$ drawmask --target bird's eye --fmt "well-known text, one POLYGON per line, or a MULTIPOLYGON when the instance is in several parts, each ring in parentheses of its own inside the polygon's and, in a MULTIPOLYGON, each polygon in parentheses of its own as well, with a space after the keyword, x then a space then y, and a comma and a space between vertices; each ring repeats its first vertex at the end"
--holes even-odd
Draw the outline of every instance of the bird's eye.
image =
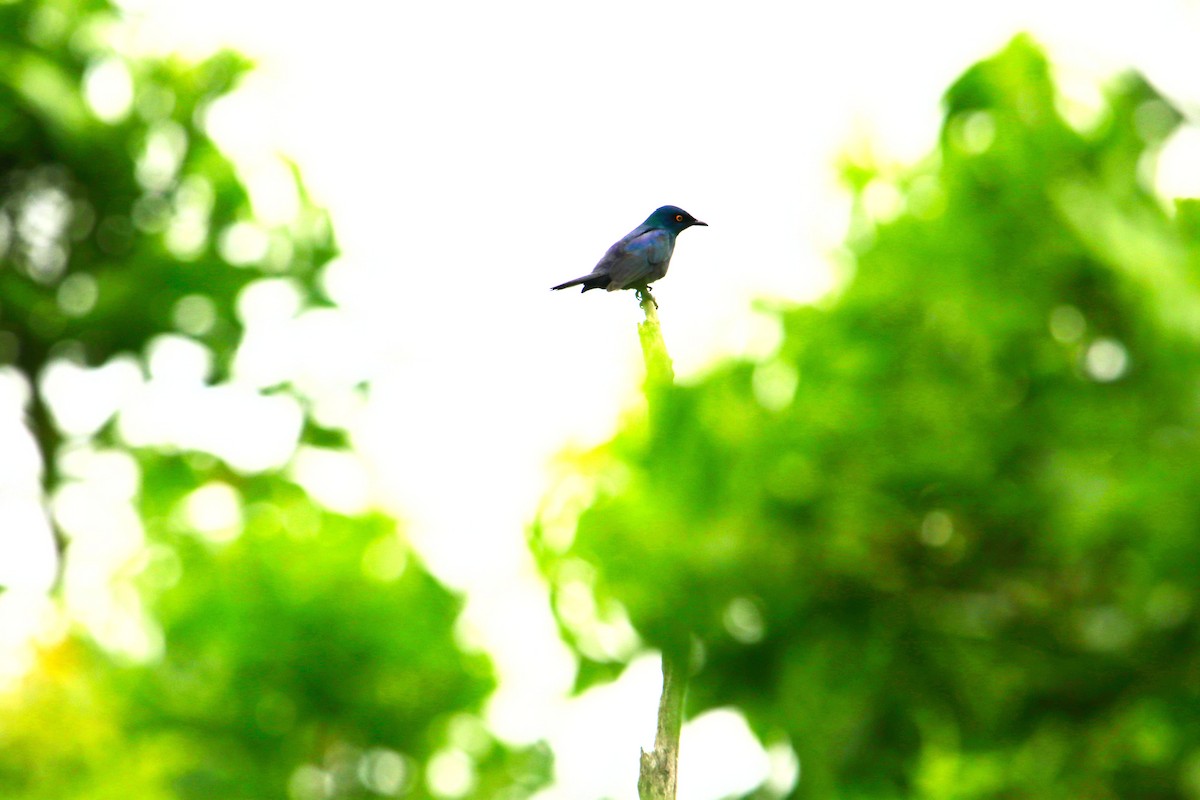
POLYGON ((677 214, 676 216, 675 214, 675 221, 678 222, 683 222, 684 218, 685 217, 681 214, 677 214))

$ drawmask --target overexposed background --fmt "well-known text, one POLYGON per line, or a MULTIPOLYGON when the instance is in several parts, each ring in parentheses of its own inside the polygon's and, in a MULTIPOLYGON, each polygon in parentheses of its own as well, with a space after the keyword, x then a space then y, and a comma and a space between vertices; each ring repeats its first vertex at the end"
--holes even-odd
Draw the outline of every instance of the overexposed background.
MULTIPOLYGON (((761 356, 771 351, 779 332, 753 301, 804 302, 831 288, 850 203, 836 181, 836 158, 845 151, 868 152, 883 166, 915 162, 936 142, 940 95, 962 70, 1024 29, 1048 47, 1057 65, 1065 113, 1085 123, 1103 78, 1134 65, 1189 112, 1200 98, 1200 3, 1171 0, 1127 4, 1074 2, 746 3, 387 3, 347 0, 337 5, 272 0, 129 0, 128 50, 179 51, 199 57, 223 45, 245 51, 261 65, 240 90, 208 111, 207 128, 241 167, 260 216, 287 218, 281 154, 298 163, 317 201, 331 210, 343 254, 328 275, 328 289, 346 313, 316 337, 267 339, 260 360, 298 359, 371 379, 370 401, 349 413, 362 462, 296 464, 297 474, 328 504, 350 511, 377 504, 395 512, 436 575, 469 596, 463 635, 495 657, 503 682, 488 712, 497 732, 517 742, 549 737, 557 754, 557 784, 544 798, 633 797, 639 744, 650 743, 659 686, 655 658, 638 658, 618 683, 567 701, 575 664, 561 643, 525 547, 525 532, 555 474, 555 455, 606 439, 622 414, 637 410, 641 363, 634 326, 641 314, 632 295, 550 293, 549 286, 587 272, 608 246, 661 204, 678 204, 711 225, 681 235, 669 277, 656 288, 665 334, 681 381, 728 355, 761 356)), ((684 730, 681 799, 699 800, 747 791, 765 780, 786 788, 802 768, 786 748, 765 752, 733 712, 714 712, 684 730)), ((1200 194, 1200 134, 1186 128, 1159 157, 1157 182, 1163 197, 1200 194)), ((632 632, 615 631, 613 649, 635 647, 632 632)), ((106 103, 102 75, 94 102, 106 103)))

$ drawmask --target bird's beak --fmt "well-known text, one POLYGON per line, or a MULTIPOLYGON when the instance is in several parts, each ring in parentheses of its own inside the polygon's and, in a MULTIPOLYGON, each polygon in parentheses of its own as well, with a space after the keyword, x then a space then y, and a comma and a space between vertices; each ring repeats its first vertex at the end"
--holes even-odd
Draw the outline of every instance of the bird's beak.
POLYGON ((707 223, 697 220, 692 223, 693 226, 703 226, 707 227, 708 225, 707 223))

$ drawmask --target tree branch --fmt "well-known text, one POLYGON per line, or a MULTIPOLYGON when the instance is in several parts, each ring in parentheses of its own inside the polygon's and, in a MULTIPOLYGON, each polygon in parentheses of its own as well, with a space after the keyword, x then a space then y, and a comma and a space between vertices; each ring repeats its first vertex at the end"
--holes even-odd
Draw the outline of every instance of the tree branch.
POLYGON ((679 742, 688 677, 687 659, 671 655, 664 651, 662 658, 663 688, 659 706, 657 727, 654 749, 649 753, 641 752, 638 788, 640 800, 675 800, 677 786, 679 742))
MULTIPOLYGON (((640 800, 676 800, 679 743, 688 678, 688 658, 664 650, 662 658, 663 688, 659 706, 654 749, 650 752, 641 751, 638 788, 640 800)), ((645 321, 639 324, 638 329, 646 370, 645 389, 649 403, 657 391, 672 384, 674 375, 672 363, 663 339, 654 298, 646 290, 639 293, 640 304, 645 314, 645 321)))
POLYGON ((661 328, 657 314, 657 305, 647 289, 644 293, 639 292, 640 304, 645 314, 645 320, 637 326, 646 369, 646 388, 648 393, 652 390, 672 385, 674 376, 673 365, 662 336, 661 328))

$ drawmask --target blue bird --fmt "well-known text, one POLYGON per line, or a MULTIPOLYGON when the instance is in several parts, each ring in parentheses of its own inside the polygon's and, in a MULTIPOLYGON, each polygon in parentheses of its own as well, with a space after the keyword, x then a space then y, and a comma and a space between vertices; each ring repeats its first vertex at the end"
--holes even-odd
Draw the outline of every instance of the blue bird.
POLYGON ((668 205, 657 209, 639 226, 610 247, 591 273, 552 287, 552 291, 582 285, 584 291, 601 288, 611 291, 631 288, 637 290, 638 296, 650 297, 649 284, 665 276, 678 233, 692 226, 708 226, 679 207, 668 205))

